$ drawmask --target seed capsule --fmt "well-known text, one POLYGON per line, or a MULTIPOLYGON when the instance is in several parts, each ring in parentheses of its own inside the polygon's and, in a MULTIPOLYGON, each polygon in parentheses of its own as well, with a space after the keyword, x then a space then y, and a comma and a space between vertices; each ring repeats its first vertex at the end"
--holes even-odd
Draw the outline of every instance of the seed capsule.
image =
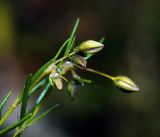
POLYGON ((140 90, 138 86, 129 78, 125 76, 118 76, 113 79, 114 83, 117 87, 123 91, 128 93, 133 92, 139 91, 140 90))
POLYGON ((103 49, 104 45, 100 43, 93 40, 89 40, 84 42, 79 46, 79 50, 85 53, 89 54, 93 54, 98 52, 103 49))

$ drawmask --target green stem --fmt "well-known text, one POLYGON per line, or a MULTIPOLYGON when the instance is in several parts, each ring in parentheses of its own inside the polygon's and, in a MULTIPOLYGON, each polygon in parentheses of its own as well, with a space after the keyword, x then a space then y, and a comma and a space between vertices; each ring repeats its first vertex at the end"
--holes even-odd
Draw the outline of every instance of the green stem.
POLYGON ((52 59, 56 60, 59 56, 62 51, 66 45, 70 40, 72 38, 68 38, 70 39, 67 39, 58 51, 54 58, 52 59))
POLYGON ((114 80, 116 78, 112 76, 101 72, 90 68, 85 68, 78 65, 74 64, 75 66, 83 70, 97 74, 107 78, 111 80, 114 80))
POLYGON ((27 126, 28 128, 31 124, 32 125, 35 123, 47 114, 53 110, 61 106, 58 104, 55 105, 49 109, 45 112, 43 113, 39 116, 33 119, 27 126))
POLYGON ((98 71, 90 68, 86 68, 85 70, 91 72, 102 76, 110 79, 110 80, 114 80, 114 77, 104 73, 98 71))
POLYGON ((60 106, 61 105, 57 104, 53 106, 49 109, 41 114, 37 117, 32 120, 29 124, 22 128, 17 131, 13 136, 13 137, 17 137, 21 136, 21 135, 25 129, 32 125, 48 114, 50 112, 54 110, 60 106))
POLYGON ((14 129, 20 125, 28 119, 31 115, 29 115, 31 114, 27 115, 20 120, 14 124, 0 131, 0 135, 2 135, 14 129))
POLYGON ((3 107, 8 100, 12 93, 10 90, 9 93, 8 93, 0 104, 0 121, 1 119, 3 107))
POLYGON ((72 32, 70 36, 70 39, 67 45, 67 46, 64 56, 65 54, 65 56, 69 54, 72 49, 74 41, 75 41, 75 33, 78 27, 80 19, 79 18, 77 19, 72 32))
POLYGON ((7 112, 2 118, 0 121, 0 127, 12 113, 19 104, 20 104, 21 100, 21 96, 18 96, 14 103, 12 105, 7 112))
POLYGON ((26 112, 27 104, 29 98, 28 94, 29 90, 28 90, 30 86, 31 82, 32 75, 30 74, 27 79, 25 85, 23 92, 22 98, 22 102, 20 115, 20 119, 21 119, 25 116, 26 112))
POLYGON ((76 50, 70 53, 70 54, 63 57, 56 61, 55 64, 56 64, 62 61, 75 54, 79 51, 78 50, 77 48, 76 50))

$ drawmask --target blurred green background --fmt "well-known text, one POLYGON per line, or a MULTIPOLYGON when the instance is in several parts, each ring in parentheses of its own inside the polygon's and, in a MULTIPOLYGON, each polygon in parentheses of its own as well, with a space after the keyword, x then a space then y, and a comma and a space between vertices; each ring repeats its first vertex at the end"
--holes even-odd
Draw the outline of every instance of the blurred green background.
MULTIPOLYGON (((44 110, 53 104, 60 103, 61 107, 30 128, 25 132, 24 137, 115 137, 156 137, 160 136, 160 110, 159 73, 160 67, 159 63, 160 47, 160 0, 102 0, 98 1, 94 0, 72 0, 68 1, 52 0, 1 0, 0 3, 0 99, 11 89, 14 93, 10 101, 7 105, 9 107, 16 97, 23 85, 26 77, 30 72, 34 72, 54 55, 60 46, 66 39, 69 35, 75 22, 78 17, 81 19, 77 34, 77 44, 89 39, 98 40, 103 36, 107 37, 104 43, 105 48, 99 53, 89 60, 88 66, 113 75, 123 74, 128 76, 136 82, 140 87, 142 92, 130 94, 125 94, 116 89, 110 81, 102 77, 87 73, 80 72, 85 78, 89 78, 93 80, 93 84, 81 88, 76 98, 74 103, 70 101, 65 89, 61 92, 53 91, 43 108, 44 110)), ((5 126, 9 125, 17 119, 18 109, 8 120, 5 126)), ((34 96, 30 103, 31 105, 34 101, 34 96)), ((12 136, 9 134, 3 137, 12 136)))

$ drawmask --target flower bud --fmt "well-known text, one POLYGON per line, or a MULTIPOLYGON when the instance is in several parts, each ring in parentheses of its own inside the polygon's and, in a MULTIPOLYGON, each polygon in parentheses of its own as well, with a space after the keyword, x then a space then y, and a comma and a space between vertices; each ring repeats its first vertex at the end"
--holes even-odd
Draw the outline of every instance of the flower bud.
POLYGON ((98 52, 103 49, 104 45, 100 43, 93 40, 89 40, 87 41, 86 41, 81 44, 80 43, 79 50, 81 51, 88 54, 93 54, 98 52))
POLYGON ((75 81, 71 81, 68 85, 68 92, 71 99, 73 99, 76 95, 78 90, 78 86, 75 81))
POLYGON ((83 67, 86 68, 87 62, 84 58, 84 57, 77 55, 73 56, 72 55, 72 59, 74 63, 83 67))
POLYGON ((135 92, 141 90, 139 88, 132 80, 125 76, 118 76, 113 79, 114 83, 117 87, 123 91, 128 93, 133 92, 135 92))

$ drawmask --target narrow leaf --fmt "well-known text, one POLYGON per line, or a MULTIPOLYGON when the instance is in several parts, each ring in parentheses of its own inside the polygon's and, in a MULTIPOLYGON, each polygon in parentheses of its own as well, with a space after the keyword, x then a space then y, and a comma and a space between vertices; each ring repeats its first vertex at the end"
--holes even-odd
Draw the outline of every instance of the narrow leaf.
POLYGON ((101 43, 103 43, 105 41, 105 37, 103 37, 98 41, 101 43))
POLYGON ((49 83, 48 83, 41 93, 36 102, 36 103, 33 108, 29 113, 33 115, 28 119, 26 119, 28 120, 24 122, 24 125, 22 122, 23 125, 19 127, 17 131, 15 132, 14 137, 19 137, 20 135, 20 133, 21 135, 28 126, 29 128, 30 123, 32 122, 33 118, 40 108, 42 102, 46 96, 48 92, 51 88, 51 84, 49 83))
POLYGON ((10 90, 9 92, 4 98, 0 104, 0 118, 1 120, 2 112, 3 108, 5 104, 8 100, 12 93, 10 90))
POLYGON ((78 27, 80 19, 79 18, 77 19, 71 34, 70 36, 70 40, 69 41, 66 49, 65 56, 69 54, 72 49, 72 48, 74 44, 75 38, 75 33, 78 27))
MULTIPOLYGON (((20 133, 21 135, 23 131, 27 128, 35 123, 41 119, 49 113, 54 110, 60 106, 61 105, 57 104, 51 107, 51 108, 44 112, 40 115, 37 117, 33 119, 31 119, 31 122, 29 118, 29 123, 26 123, 28 124, 22 127, 23 128, 18 129, 14 135, 14 137, 16 137, 20 135, 20 133)), ((32 118, 32 117, 31 116, 31 118, 32 118)), ((26 120, 26 122, 27 122, 27 121, 26 120)))
POLYGON ((55 61, 59 56, 64 48, 70 40, 70 38, 66 40, 57 53, 54 58, 55 61))
POLYGON ((46 84, 47 80, 47 78, 46 78, 42 80, 36 85, 34 85, 36 86, 32 88, 29 92, 29 96, 42 87, 46 84))
POLYGON ((22 101, 21 110, 20 119, 24 117, 26 112, 26 111, 28 100, 29 95, 28 97, 29 93, 29 89, 31 84, 32 75, 30 74, 27 79, 26 82, 23 93, 22 97, 22 101))
POLYGON ((29 123, 27 127, 30 127, 28 126, 32 125, 38 121, 49 113, 54 110, 60 106, 61 105, 57 104, 53 106, 49 109, 37 117, 33 119, 31 123, 29 123))
POLYGON ((47 94, 51 89, 52 87, 50 83, 48 83, 39 96, 36 102, 36 105, 40 104, 44 98, 45 98, 47 94))
POLYGON ((0 130, 0 135, 5 135, 3 134, 7 133, 12 130, 16 128, 23 123, 30 117, 32 116, 29 114, 27 115, 20 120, 14 124, 12 125, 7 127, 7 128, 0 130))

